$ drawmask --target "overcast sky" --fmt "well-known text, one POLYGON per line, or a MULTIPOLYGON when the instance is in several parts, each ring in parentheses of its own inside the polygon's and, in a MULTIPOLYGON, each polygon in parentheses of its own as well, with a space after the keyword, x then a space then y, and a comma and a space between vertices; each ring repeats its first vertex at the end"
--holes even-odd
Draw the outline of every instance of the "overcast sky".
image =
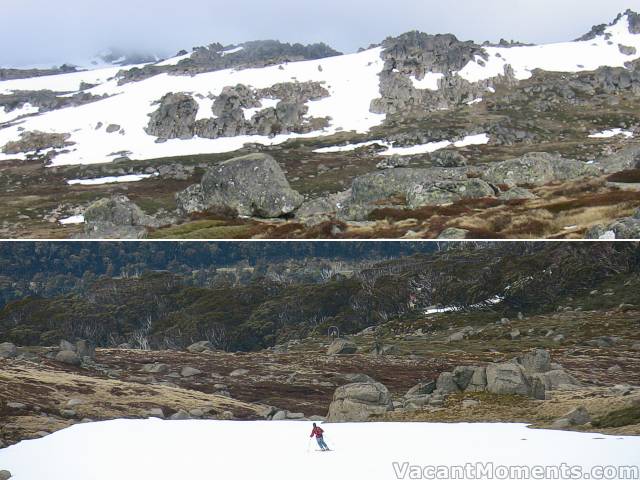
POLYGON ((228 44, 250 40, 271 38, 291 42, 311 43, 322 41, 343 52, 355 51, 359 47, 379 42, 388 36, 415 29, 431 33, 453 33, 462 39, 497 41, 502 38, 539 43, 574 39, 589 30, 592 25, 611 21, 616 14, 630 8, 640 11, 640 0, 326 0, 319 2, 298 0, 0 0, 2 24, 0 31, 0 66, 44 65, 85 60, 97 52, 113 46, 144 52, 150 51, 170 55, 180 50, 216 42, 228 44))

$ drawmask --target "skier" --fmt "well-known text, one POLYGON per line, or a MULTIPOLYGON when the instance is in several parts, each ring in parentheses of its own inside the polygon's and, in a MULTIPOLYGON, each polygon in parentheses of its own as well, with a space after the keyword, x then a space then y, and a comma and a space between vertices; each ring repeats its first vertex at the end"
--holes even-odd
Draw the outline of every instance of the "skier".
POLYGON ((330 450, 323 438, 323 433, 324 433, 323 429, 316 425, 316 423, 313 423, 313 428, 310 436, 312 439, 315 435, 319 448, 320 447, 322 451, 328 451, 330 450))

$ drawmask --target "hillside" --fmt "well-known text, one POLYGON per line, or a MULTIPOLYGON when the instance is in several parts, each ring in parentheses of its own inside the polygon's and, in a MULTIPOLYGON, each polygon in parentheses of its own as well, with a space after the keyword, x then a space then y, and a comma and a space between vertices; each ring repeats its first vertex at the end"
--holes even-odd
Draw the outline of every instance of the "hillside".
POLYGON ((358 53, 342 55, 324 44, 304 45, 264 41, 225 46, 216 43, 159 62, 0 81, 0 183, 7 200, 0 211, 4 236, 81 236, 197 238, 385 237, 430 238, 450 235, 483 238, 637 236, 638 181, 637 146, 640 39, 640 16, 631 10, 577 40, 547 45, 478 44, 447 34, 406 33, 358 53), (270 155, 277 163, 265 180, 237 170, 221 181, 232 185, 245 175, 245 192, 221 198, 206 183, 206 173, 227 160, 256 152, 270 155), (94 201, 124 194, 149 218, 95 220, 88 208, 94 201), (265 194, 276 196, 291 195, 292 202, 282 209, 244 208, 245 196, 264 198, 265 194))

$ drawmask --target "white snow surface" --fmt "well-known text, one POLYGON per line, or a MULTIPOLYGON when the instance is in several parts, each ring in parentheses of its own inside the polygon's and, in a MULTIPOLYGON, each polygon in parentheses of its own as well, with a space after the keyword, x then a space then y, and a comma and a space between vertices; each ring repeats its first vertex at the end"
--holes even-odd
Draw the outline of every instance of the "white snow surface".
MULTIPOLYGON (((162 157, 235 151, 246 143, 277 144, 293 138, 329 135, 341 130, 364 133, 384 120, 385 115, 369 113, 371 100, 379 96, 379 74, 383 67, 379 47, 363 52, 311 61, 293 62, 282 66, 237 70, 230 69, 191 76, 172 76, 164 74, 119 86, 113 77, 120 68, 98 70, 48 77, 0 82, 0 93, 19 89, 32 90, 47 88, 58 91, 76 91, 81 81, 100 84, 87 91, 96 95, 109 94, 109 98, 81 106, 48 112, 25 120, 20 126, 27 130, 38 130, 46 132, 67 132, 71 134, 69 141, 77 143, 66 153, 61 153, 53 160, 53 165, 101 163, 110 161, 112 153, 125 150, 131 151, 130 159, 146 159, 162 157), (163 143, 155 143, 156 138, 143 131, 148 122, 148 115, 158 107, 152 104, 168 92, 185 92, 206 97, 219 94, 223 87, 240 83, 257 88, 266 88, 278 83, 293 81, 321 81, 331 94, 328 98, 308 102, 308 116, 331 117, 330 126, 324 130, 301 135, 247 136, 213 139, 170 140, 163 143), (106 133, 104 129, 95 130, 99 121, 106 125, 113 123, 121 126, 126 134, 106 133), (317 70, 322 63, 322 71, 317 70)), ((0 130, 0 146, 19 137, 18 126, 0 130)), ((0 160, 16 157, 0 153, 0 160)), ((210 109, 205 116, 211 116, 210 109)), ((203 104, 211 105, 204 99, 203 104)))
POLYGON ((386 480, 412 477, 395 475, 393 461, 400 470, 403 464, 449 466, 480 462, 508 466, 577 466, 588 472, 596 465, 640 467, 640 437, 621 437, 587 433, 530 429, 523 424, 493 424, 378 423, 374 422, 360 423, 323 424, 327 441, 333 452, 319 452, 314 440, 310 440, 311 422, 259 421, 252 422, 200 420, 168 421, 150 419, 146 420, 116 420, 75 425, 40 439, 24 441, 16 445, 0 450, 0 466, 12 472, 14 480, 133 480, 148 479, 161 480, 214 478, 228 480, 265 479, 296 480, 303 478, 310 480, 349 479, 386 480))
POLYGON ((113 176, 101 177, 89 179, 79 179, 67 180, 66 184, 73 185, 96 185, 114 183, 120 183, 135 182, 140 181, 147 178, 153 177, 158 175, 158 173, 153 173, 151 174, 133 174, 117 176, 113 176))
POLYGON ((411 155, 427 153, 431 153, 444 148, 448 147, 452 145, 458 148, 473 145, 481 145, 489 143, 489 136, 486 134, 478 134, 464 137, 463 139, 455 142, 453 142, 446 140, 417 145, 406 147, 396 147, 390 146, 386 151, 378 153, 381 155, 386 156, 395 155, 411 155))
POLYGON ((624 15, 613 25, 606 28, 605 33, 612 35, 608 41, 603 34, 592 40, 576 42, 568 42, 530 46, 500 47, 485 47, 484 49, 489 56, 487 61, 478 56, 457 73, 462 77, 471 82, 489 79, 504 74, 504 67, 509 64, 514 70, 516 78, 520 80, 531 78, 533 69, 539 69, 556 72, 569 72, 592 71, 602 66, 623 67, 625 63, 640 58, 640 36, 629 33, 629 21, 628 16, 624 15), (637 51, 635 55, 626 55, 620 52, 619 45, 635 47, 637 51), (481 59, 485 66, 479 63, 481 59))
POLYGON ((634 136, 633 133, 634 132, 623 130, 620 128, 614 128, 616 129, 607 130, 589 135, 589 138, 611 138, 616 136, 621 135, 627 138, 631 138, 634 136))
POLYGON ((23 115, 33 114, 38 112, 39 108, 35 107, 28 103, 25 103, 21 108, 15 109, 10 112, 5 112, 4 108, 0 108, 0 123, 3 123, 11 121, 23 115))
POLYGON ((84 216, 80 214, 81 215, 75 215, 61 219, 60 218, 59 223, 64 225, 69 224, 77 224, 84 223, 84 216))
POLYGON ((410 77, 412 82, 413 86, 418 89, 426 89, 436 91, 439 89, 438 81, 443 78, 445 74, 439 73, 428 72, 422 80, 417 80, 414 76, 410 77))

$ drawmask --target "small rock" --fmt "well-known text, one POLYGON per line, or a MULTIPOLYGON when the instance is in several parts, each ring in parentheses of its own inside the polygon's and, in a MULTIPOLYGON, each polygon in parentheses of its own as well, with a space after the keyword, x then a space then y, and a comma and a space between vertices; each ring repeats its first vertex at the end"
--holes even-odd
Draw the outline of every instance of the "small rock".
POLYGON ((281 421, 286 419, 287 417, 287 411, 283 410, 279 410, 281 411, 278 411, 273 415, 272 420, 277 421, 281 421))
POLYGON ((520 338, 521 334, 520 330, 516 328, 510 332, 510 336, 512 340, 514 340, 520 338))
POLYGON ((191 367, 187 366, 183 368, 182 369, 180 373, 182 377, 190 377, 202 374, 202 371, 198 369, 191 367))
POLYGON ((476 400, 470 399, 464 399, 462 402, 462 407, 464 408, 468 408, 473 407, 479 405, 480 402, 476 400))
POLYGON ((233 412, 229 411, 225 411, 218 414, 218 419, 223 420, 233 420, 234 418, 233 412))
POLYGON ((607 372, 610 373, 618 373, 623 371, 621 370, 623 370, 621 366, 616 364, 607 369, 607 372))
POLYGON ((249 371, 249 370, 241 368, 237 369, 236 369, 229 373, 229 376, 234 377, 243 376, 250 372, 249 371))
POLYGON ((19 402, 7 402, 6 406, 11 409, 18 410, 23 410, 27 408, 28 407, 24 404, 19 402))
POLYGON ((187 350, 192 353, 201 353, 206 351, 210 351, 214 350, 214 348, 212 344, 208 341, 199 341, 187 347, 187 350))
POLYGON ((192 408, 194 409, 190 409, 189 412, 188 412, 191 417, 200 418, 204 416, 204 412, 202 409, 198 408, 192 408))
POLYGON ((349 340, 343 339, 335 339, 332 343, 327 350, 327 355, 334 355, 353 354, 357 352, 357 347, 355 343, 349 340))
POLYGON ((150 417, 163 419, 165 418, 164 411, 160 408, 150 408, 152 409, 148 410, 147 415, 150 417))
POLYGON ((85 403, 83 400, 75 398, 72 398, 74 399, 70 399, 66 404, 67 409, 68 408, 72 408, 76 406, 81 405, 85 403))
POLYGON ((184 410, 180 410, 169 417, 172 420, 187 420, 191 418, 188 412, 184 410))
POLYGON ((77 414, 75 410, 71 409, 64 409, 60 410, 60 415, 64 418, 75 418, 77 414))
POLYGON ((146 373, 160 373, 160 374, 168 372, 169 368, 170 367, 166 364, 160 363, 155 363, 151 364, 145 364, 140 371, 146 373))
POLYGON ((12 343, 8 342, 5 342, 0 344, 0 358, 12 358, 16 356, 17 356, 17 350, 16 346, 12 343))
POLYGON ((10 472, 6 470, 0 470, 0 480, 8 480, 13 477, 12 476, 10 472))

